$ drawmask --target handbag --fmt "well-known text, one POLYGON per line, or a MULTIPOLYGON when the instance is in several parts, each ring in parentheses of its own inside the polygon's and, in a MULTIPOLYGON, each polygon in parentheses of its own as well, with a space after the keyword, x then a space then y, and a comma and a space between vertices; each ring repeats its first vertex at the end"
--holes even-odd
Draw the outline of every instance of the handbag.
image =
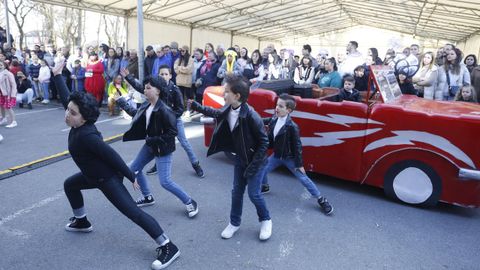
POLYGON ((459 90, 459 86, 451 86, 450 83, 449 71, 447 69, 446 74, 448 89, 450 97, 454 97, 458 91, 459 90))

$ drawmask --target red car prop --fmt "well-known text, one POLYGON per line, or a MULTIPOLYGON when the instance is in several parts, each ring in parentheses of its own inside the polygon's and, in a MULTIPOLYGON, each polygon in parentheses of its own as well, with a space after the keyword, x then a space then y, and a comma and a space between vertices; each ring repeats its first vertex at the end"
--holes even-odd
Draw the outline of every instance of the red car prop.
MULTIPOLYGON (((416 205, 432 205, 439 201, 466 207, 480 207, 480 105, 460 102, 446 102, 427 100, 413 96, 403 95, 388 103, 384 103, 380 100, 361 102, 344 101, 340 102, 328 101, 339 91, 334 89, 319 90, 317 86, 313 92, 318 98, 297 98, 297 107, 291 116, 300 128, 305 170, 377 187, 382 187, 388 196, 406 203, 416 205)), ((251 92, 248 102, 263 117, 271 116, 274 112, 277 96, 275 92, 269 90, 257 89, 251 92)), ((223 87, 208 87, 204 94, 204 104, 216 108, 224 106, 223 87)), ((205 118, 205 144, 208 145, 215 125, 213 119, 205 118)))

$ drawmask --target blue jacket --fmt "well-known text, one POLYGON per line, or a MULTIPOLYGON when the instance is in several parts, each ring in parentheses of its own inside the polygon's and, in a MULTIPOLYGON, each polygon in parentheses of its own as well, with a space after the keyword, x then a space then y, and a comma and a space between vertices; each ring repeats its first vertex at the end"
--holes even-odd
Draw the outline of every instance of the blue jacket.
POLYGON ((168 65, 171 70, 173 66, 171 64, 171 58, 170 54, 168 54, 161 57, 157 57, 155 60, 152 71, 152 76, 158 76, 159 74, 159 67, 163 65, 168 65))
POLYGON ((73 75, 77 76, 75 80, 72 79, 72 88, 71 86, 72 91, 84 91, 85 72, 85 68, 81 67, 77 68, 79 69, 74 68, 72 71, 72 75, 73 75))
POLYGON ((33 78, 38 78, 39 74, 39 71, 41 66, 38 62, 38 65, 34 65, 33 63, 29 65, 29 74, 33 80, 33 78))

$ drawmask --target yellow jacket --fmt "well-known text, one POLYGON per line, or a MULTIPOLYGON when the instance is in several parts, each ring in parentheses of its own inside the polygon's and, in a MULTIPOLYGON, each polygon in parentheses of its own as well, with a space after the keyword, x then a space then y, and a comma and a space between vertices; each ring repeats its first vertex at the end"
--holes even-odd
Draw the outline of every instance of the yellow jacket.
MULTIPOLYGON (((111 83, 110 83, 107 91, 108 97, 112 97, 113 98, 116 92, 116 89, 113 82, 111 83)), ((119 89, 122 95, 122 96, 128 94, 128 91, 127 86, 125 82, 122 82, 121 87, 120 89, 119 89)))

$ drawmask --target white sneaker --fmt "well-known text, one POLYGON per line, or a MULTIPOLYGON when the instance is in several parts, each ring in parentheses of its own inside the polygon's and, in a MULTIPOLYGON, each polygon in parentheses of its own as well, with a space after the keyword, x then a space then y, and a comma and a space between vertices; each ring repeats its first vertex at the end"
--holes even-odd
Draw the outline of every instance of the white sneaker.
POLYGON ((4 126, 7 128, 13 128, 17 126, 17 122, 16 121, 12 121, 12 123, 9 123, 11 124, 4 126))
POLYGON ((51 102, 47 99, 45 99, 40 103, 45 104, 47 104, 51 102))
POLYGON ((2 135, 0 133, 0 142, 4 140, 2 139, 4 139, 2 135))
POLYGON ((272 221, 270 220, 266 220, 261 222, 261 227, 259 237, 260 240, 265 241, 263 240, 267 240, 271 237, 272 231, 272 221))
POLYGON ((227 227, 222 231, 221 236, 222 238, 226 239, 230 239, 235 233, 235 232, 239 230, 239 226, 235 226, 230 223, 229 223, 227 227))
POLYGON ((0 127, 2 125, 6 125, 7 123, 7 118, 5 117, 1 120, 0 121, 0 127))

